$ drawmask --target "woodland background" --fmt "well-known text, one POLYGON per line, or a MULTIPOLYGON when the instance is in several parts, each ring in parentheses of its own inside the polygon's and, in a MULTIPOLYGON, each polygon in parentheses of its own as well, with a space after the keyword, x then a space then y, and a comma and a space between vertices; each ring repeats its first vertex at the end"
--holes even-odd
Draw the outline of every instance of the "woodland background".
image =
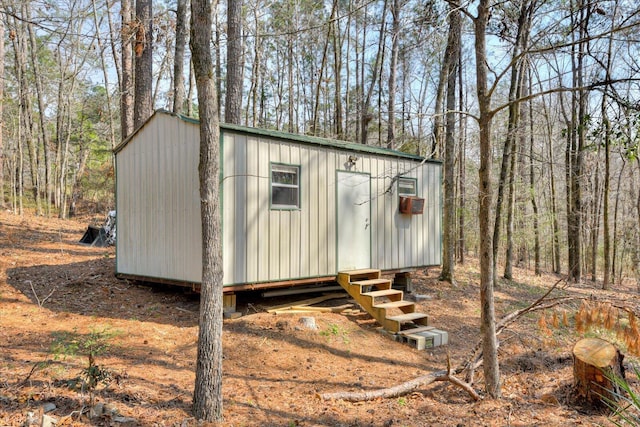
MULTIPOLYGON (((479 198, 481 178, 480 120, 490 119, 490 180, 495 189, 490 212, 494 260, 505 268, 498 273, 509 279, 513 265, 566 274, 573 280, 600 280, 605 288, 630 277, 640 282, 640 164, 638 159, 640 92, 640 6, 633 0, 521 0, 490 4, 486 26, 478 25, 478 3, 435 0, 289 0, 285 1, 231 0, 214 4, 214 44, 220 113, 222 121, 388 147, 444 160, 444 268, 480 252, 479 198), (479 80, 477 57, 485 58, 488 71, 485 83, 479 80), (486 39, 483 55, 478 56, 478 35, 486 39)), ((81 206, 102 214, 114 206, 113 148, 160 107, 194 117, 198 112, 188 44, 189 7, 187 1, 114 0, 0 1, 0 206, 21 215, 28 208, 40 215, 67 217, 81 213, 81 206)))

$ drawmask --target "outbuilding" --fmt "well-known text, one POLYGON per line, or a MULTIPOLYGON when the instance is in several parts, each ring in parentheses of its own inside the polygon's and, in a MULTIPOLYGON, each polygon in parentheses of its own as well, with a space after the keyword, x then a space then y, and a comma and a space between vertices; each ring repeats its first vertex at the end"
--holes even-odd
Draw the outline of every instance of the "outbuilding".
MULTIPOLYGON (((391 273, 401 273, 441 264, 441 193, 442 163, 384 148, 227 124, 220 124, 222 230, 224 285, 227 291, 297 285, 335 280, 340 271, 372 268, 391 273)), ((116 148, 116 208, 117 212, 116 273, 121 276, 155 282, 182 284, 197 288, 201 280, 201 228, 198 172, 199 150, 199 128, 197 120, 158 110, 149 120, 116 148)))

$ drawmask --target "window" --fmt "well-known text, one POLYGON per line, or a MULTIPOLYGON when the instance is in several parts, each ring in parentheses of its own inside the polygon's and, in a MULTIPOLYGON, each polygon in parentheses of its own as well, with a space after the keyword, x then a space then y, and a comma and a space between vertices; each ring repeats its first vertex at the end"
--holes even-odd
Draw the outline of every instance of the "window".
POLYGON ((299 174, 300 170, 299 166, 295 166, 276 164, 271 164, 271 204, 272 208, 281 209, 292 209, 299 208, 299 174))
POLYGON ((404 196, 417 196, 417 180, 413 178, 398 178, 398 194, 404 196))

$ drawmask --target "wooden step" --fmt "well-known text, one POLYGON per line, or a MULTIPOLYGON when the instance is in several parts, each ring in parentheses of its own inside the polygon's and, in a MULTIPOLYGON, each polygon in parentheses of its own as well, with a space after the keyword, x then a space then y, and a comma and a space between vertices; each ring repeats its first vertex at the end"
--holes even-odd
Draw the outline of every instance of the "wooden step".
POLYGON ((377 269, 355 269, 357 270, 352 270, 340 271, 339 274, 347 274, 353 276, 359 275, 374 274, 374 273, 379 274, 381 270, 377 269))
POLYGON ((388 320, 399 322, 401 324, 411 322, 417 320, 429 318, 426 314, 417 312, 412 312, 414 313, 408 313, 400 315, 387 317, 388 320))
POLYGON ((390 289, 391 287, 391 280, 385 279, 369 279, 365 280, 360 280, 349 283, 354 286, 366 287, 368 286, 375 287, 379 290, 390 289))
POLYGON ((391 289, 387 289, 385 290, 372 291, 370 292, 362 293, 363 296, 369 296, 373 298, 380 297, 386 297, 394 295, 398 295, 402 296, 403 292, 398 290, 391 289))
POLYGON ((399 308, 411 306, 415 306, 416 305, 412 302, 404 300, 399 300, 401 301, 393 301, 384 303, 376 304, 373 305, 374 308, 382 308, 386 309, 393 308, 399 308))

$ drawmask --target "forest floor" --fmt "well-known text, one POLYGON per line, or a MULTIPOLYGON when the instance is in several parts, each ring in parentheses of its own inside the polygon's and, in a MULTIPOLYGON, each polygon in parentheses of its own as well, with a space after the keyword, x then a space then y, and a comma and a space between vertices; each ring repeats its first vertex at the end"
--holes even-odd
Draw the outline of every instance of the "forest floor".
MULTIPOLYGON (((288 301, 310 298, 310 294, 270 300, 251 293, 238 294, 238 309, 244 316, 224 322, 224 426, 455 426, 610 425, 607 413, 580 405, 573 396, 571 348, 578 338, 585 335, 615 339, 615 335, 596 325, 578 334, 573 319, 583 299, 604 300, 639 309, 640 297, 634 284, 615 285, 613 291, 602 291, 596 283, 583 283, 554 291, 550 297, 575 296, 576 300, 548 310, 525 315, 501 333, 499 355, 502 378, 502 399, 473 401, 466 392, 447 382, 432 383, 402 397, 355 403, 338 400, 323 401, 317 396, 322 393, 381 389, 445 368, 448 355, 454 367, 465 361, 479 340, 479 272, 476 259, 469 259, 465 265, 457 267, 457 286, 437 281, 437 268, 414 274, 414 294, 427 295, 418 308, 430 315, 430 324, 449 332, 449 345, 420 351, 382 335, 373 320, 365 314, 315 313, 317 331, 298 328, 298 318, 309 314, 269 314, 264 308, 288 301), (564 311, 568 324, 563 324, 564 311)), ((89 220, 67 221, 0 212, 0 426, 25 426, 47 409, 60 426, 195 426, 190 412, 197 347, 198 296, 177 288, 150 286, 115 278, 114 248, 94 248, 78 244, 89 220), (89 353, 95 353, 95 362, 112 380, 106 387, 101 382, 91 394, 79 387, 78 375, 89 366, 89 353)), ((497 318, 524 307, 546 292, 560 277, 548 274, 537 277, 528 269, 515 269, 514 281, 500 281, 496 290, 497 318)), ((482 368, 476 371, 475 389, 482 393, 482 368)), ((339 305, 350 301, 346 298, 330 302, 339 305)), ((628 353, 625 362, 638 360, 628 353)))

